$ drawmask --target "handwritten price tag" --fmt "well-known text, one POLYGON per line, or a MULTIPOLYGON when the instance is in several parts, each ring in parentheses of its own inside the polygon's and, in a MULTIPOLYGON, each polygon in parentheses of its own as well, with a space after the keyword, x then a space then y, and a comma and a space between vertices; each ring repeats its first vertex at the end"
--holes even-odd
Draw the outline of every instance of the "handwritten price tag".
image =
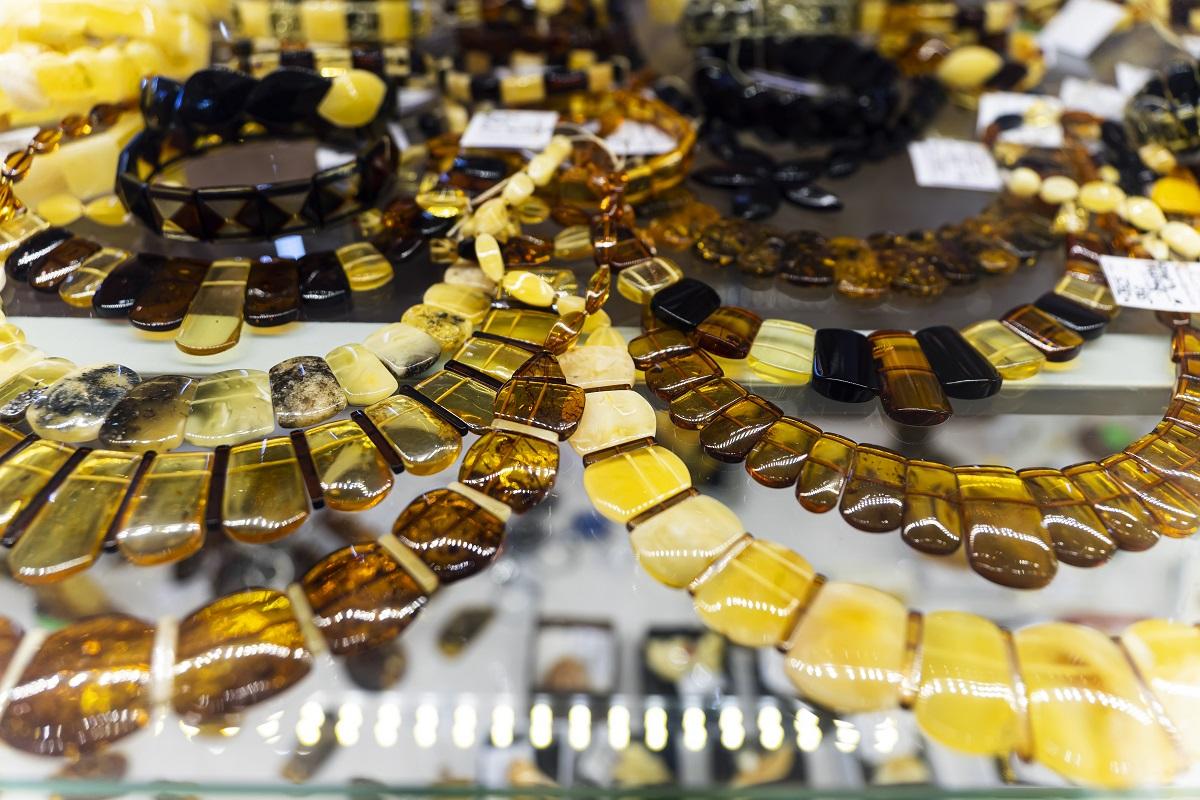
POLYGON ((1111 256, 1101 256, 1101 266, 1117 303, 1123 306, 1146 309, 1187 313, 1200 312, 1200 263, 1188 262, 1161 261, 1111 256))
POLYGON ((919 186, 926 187, 994 191, 1001 187, 1001 179, 993 159, 988 149, 978 142, 941 138, 932 138, 917 142, 911 142, 908 147, 916 182, 919 186))

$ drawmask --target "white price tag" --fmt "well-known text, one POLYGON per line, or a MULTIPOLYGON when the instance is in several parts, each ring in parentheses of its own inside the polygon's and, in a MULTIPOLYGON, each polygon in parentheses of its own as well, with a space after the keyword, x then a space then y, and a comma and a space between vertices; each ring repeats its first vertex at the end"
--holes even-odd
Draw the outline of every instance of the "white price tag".
POLYGON ((676 140, 661 129, 651 125, 630 120, 625 120, 618 127, 605 141, 615 154, 629 156, 661 155, 672 151, 677 145, 676 140))
POLYGON ((1118 304, 1129 307, 1165 311, 1193 313, 1200 312, 1200 263, 1190 262, 1160 261, 1111 256, 1102 256, 1100 262, 1108 283, 1118 304))
MULTIPOLYGON (((1053 111, 1061 113, 1063 104, 1060 99, 1050 95, 1030 95, 1006 92, 984 93, 979 100, 977 122, 977 133, 982 134, 991 123, 1000 116, 1011 114, 1022 115, 1036 104, 1043 104, 1053 111)), ((1056 124, 1038 126, 1024 126, 1006 131, 1001 134, 1000 140, 1036 147, 1059 148, 1064 144, 1061 127, 1056 124)))
POLYGON ((917 185, 924 187, 993 191, 1001 188, 1000 174, 988 149, 979 142, 940 138, 933 138, 909 143, 908 148, 917 185))
POLYGON ((1122 118, 1127 98, 1126 93, 1116 87, 1094 81, 1089 81, 1069 76, 1064 78, 1060 90, 1060 98, 1066 108, 1088 112, 1102 118, 1118 120, 1122 118))
POLYGON ((476 114, 471 119, 460 140, 461 147, 472 148, 541 150, 549 144, 558 121, 557 112, 518 110, 493 110, 476 114))
POLYGON ((1087 59, 1125 17, 1127 11, 1123 7, 1107 0, 1069 0, 1044 27, 1037 36, 1042 49, 1082 59, 1087 59))
POLYGON ((1115 68, 1115 78, 1118 88, 1127 96, 1131 96, 1141 89, 1155 73, 1152 69, 1123 62, 1119 62, 1115 68))

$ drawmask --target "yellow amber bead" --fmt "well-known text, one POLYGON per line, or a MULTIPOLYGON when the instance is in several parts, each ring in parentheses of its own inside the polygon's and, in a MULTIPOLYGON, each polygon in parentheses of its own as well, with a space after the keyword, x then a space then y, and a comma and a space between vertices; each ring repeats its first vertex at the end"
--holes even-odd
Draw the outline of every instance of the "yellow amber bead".
POLYGON ((648 446, 631 452, 621 453, 588 466, 584 470, 584 488, 596 509, 606 518, 621 523, 625 523, 691 486, 690 476, 684 462, 669 450, 660 446, 648 446))
POLYGON ((805 559, 782 545, 767 541, 755 540, 715 572, 704 579, 694 592, 694 605, 699 616, 708 626, 738 644, 749 647, 775 646, 786 640, 808 598, 815 575, 813 568, 805 559))
POLYGON ((116 527, 116 543, 122 555, 132 563, 144 566, 175 562, 194 554, 203 545, 205 532, 205 514, 211 474, 212 454, 200 452, 158 454, 135 487, 116 527))
POLYGON ((26 508, 74 453, 74 448, 52 441, 38 440, 7 458, 0 466, 0 535, 4 534, 19 513, 26 508))
POLYGON ((359 426, 350 420, 338 420, 309 429, 305 433, 314 466, 322 487, 325 500, 330 509, 345 511, 361 511, 372 507, 384 499, 393 485, 391 471, 382 455, 359 426))
POLYGON ((467 319, 476 324, 482 321, 490 306, 490 298, 482 292, 472 288, 445 283, 435 283, 428 288, 423 297, 423 303, 454 313, 467 319))
POLYGON ((491 233, 481 233, 475 237, 475 255, 480 268, 489 279, 498 284, 504 279, 505 267, 499 243, 491 233))
POLYGON ((463 190, 450 187, 443 187, 430 191, 417 194, 414 201, 432 216, 444 219, 457 217, 469 206, 469 199, 463 190))
POLYGON ((769 381, 799 385, 809 384, 812 374, 812 364, 815 330, 808 325, 781 319, 768 319, 763 322, 754 338, 746 361, 755 374, 769 381))
POLYGON ((472 336, 453 356, 452 360, 491 376, 503 382, 513 377, 514 373, 530 359, 532 355, 530 351, 511 343, 472 336))
POLYGON ((450 466, 457 459, 463 439, 456 430, 421 403, 405 395, 395 395, 367 408, 365 414, 379 429, 400 455, 406 470, 415 475, 432 475, 450 466))
POLYGON ((187 442, 200 447, 216 447, 222 445, 231 445, 267 435, 276 430, 268 374, 257 370, 234 369, 215 373, 199 381, 191 405, 184 433, 187 442))
POLYGON ((937 67, 937 77, 950 88, 960 90, 972 90, 980 87, 1000 69, 1003 64, 1003 58, 992 49, 978 45, 967 45, 956 48, 947 55, 937 67))
POLYGON ((636 369, 625 348, 609 346, 588 346, 568 351, 559 357, 558 362, 568 383, 585 389, 602 387, 633 386, 636 376, 636 369))
POLYGON ((583 415, 575 432, 568 441, 572 448, 581 456, 621 444, 655 435, 657 422, 654 408, 638 393, 630 389, 589 394, 584 409, 583 415))
POLYGON ((899 705, 906 651, 908 614, 903 605, 893 596, 869 587, 832 581, 821 588, 802 618, 793 637, 794 643, 787 654, 786 669, 789 677, 802 696, 838 712, 863 712, 885 710, 899 705))
POLYGON ((1110 213, 1115 211, 1125 199, 1125 194, 1118 186, 1102 181, 1097 180, 1086 183, 1080 188, 1078 199, 1080 205, 1086 210, 1093 213, 1110 213))
POLYGON ((243 325, 245 290, 252 263, 246 259, 230 259, 212 262, 201 285, 192 300, 175 339, 176 346, 184 352, 194 355, 212 355, 229 349, 238 343, 243 325))
POLYGON ((505 273, 501 282, 502 288, 508 295, 521 302, 538 307, 548 307, 552 305, 556 297, 554 289, 544 278, 531 272, 522 270, 513 270, 505 273))
POLYGON ((1158 180, 1151 189, 1150 199, 1166 213, 1190 216, 1200 216, 1200 187, 1189 181, 1173 177, 1165 177, 1158 180))
POLYGON ((83 261, 76 270, 67 276, 58 287, 59 296, 67 304, 76 307, 91 308, 95 293, 110 273, 130 259, 131 255, 128 251, 112 248, 103 248, 83 261))
POLYGON ((1032 377, 1041 371, 1046 361, 1045 356, 1025 340, 996 320, 986 320, 965 328, 961 332, 964 338, 990 362, 1005 380, 1024 380, 1032 377))
POLYGON ((401 322, 425 333, 438 343, 443 352, 453 350, 461 346, 472 333, 473 327, 470 321, 457 314, 425 304, 418 304, 408 308, 401 317, 401 322))
POLYGON ((129 215, 120 198, 115 195, 107 195, 88 202, 84 207, 83 213, 86 218, 98 224, 111 227, 123 226, 128 219, 129 215))
POLYGON ((352 69, 334 77, 330 88, 317 106, 317 114, 337 127, 356 128, 367 124, 375 118, 388 90, 387 85, 380 77, 366 70, 352 69))
POLYGON ((655 257, 634 265, 618 273, 617 282, 618 292, 632 302, 642 305, 648 304, 653 296, 659 291, 681 280, 683 276, 682 270, 671 260, 660 257, 655 257))
POLYGON ((398 388, 398 383, 395 377, 371 351, 361 344, 352 343, 337 347, 326 354, 325 359, 351 405, 368 406, 394 394, 398 388))
POLYGON ((61 193, 50 196, 38 203, 37 214, 52 225, 66 226, 78 221, 84 212, 83 203, 73 195, 65 193, 61 193))
POLYGON ((515 174, 510 178, 502 192, 503 199, 511 206, 516 206, 528 199, 533 195, 535 188, 534 184, 529 175, 522 171, 515 174))
POLYGON ((597 328, 589 334, 582 347, 613 347, 626 350, 627 344, 625 339, 616 328, 610 325, 605 325, 597 328))
POLYGON ((510 223, 510 217, 507 204, 502 198, 498 197, 486 201, 475 211, 470 220, 473 225, 476 236, 485 235, 499 236, 506 239, 508 234, 504 234, 510 223))
POLYGON ((634 527, 630 535, 631 547, 642 568, 656 580, 673 588, 686 588, 746 532, 738 516, 725 505, 708 495, 697 495, 683 500, 648 518, 634 527))
POLYGON ((352 291, 362 292, 377 289, 390 283, 394 276, 394 270, 390 262, 370 243, 361 242, 343 246, 337 250, 336 254, 352 291))
POLYGON ((280 437, 236 446, 230 450, 222 511, 222 525, 227 534, 239 541, 256 544, 274 541, 295 532, 309 516, 309 503, 299 464, 290 439, 280 437))
POLYGON ((1200 697, 1195 689, 1200 683, 1200 629, 1193 625, 1167 620, 1155 619, 1139 621, 1128 627, 1120 636, 1120 640, 1140 674, 1176 728, 1185 753, 1192 762, 1200 761, 1200 697))

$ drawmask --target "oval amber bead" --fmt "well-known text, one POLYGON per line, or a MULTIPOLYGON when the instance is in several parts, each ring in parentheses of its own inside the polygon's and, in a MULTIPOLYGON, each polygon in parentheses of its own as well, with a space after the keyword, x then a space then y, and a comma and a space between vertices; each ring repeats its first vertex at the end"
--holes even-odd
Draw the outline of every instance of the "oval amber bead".
POLYGON ((1180 741, 1188 758, 1192 761, 1200 760, 1200 698, 1194 689, 1200 682, 1200 630, 1194 625, 1165 620, 1142 620, 1128 627, 1120 636, 1120 640, 1131 660, 1178 732, 1180 741))
POLYGON ((651 509, 674 495, 691 487, 691 480, 686 466, 681 459, 669 450, 660 446, 650 446, 618 454, 589 465, 584 469, 584 486, 589 498, 602 516, 620 523, 625 523, 651 509))
POLYGON ((388 398, 365 409, 366 415, 378 428, 400 456, 406 470, 415 475, 432 475, 450 466, 457 458, 461 449, 462 437, 454 428, 421 403, 408 396, 400 394, 388 398))
POLYGON ((635 525, 630 534, 631 547, 642 568, 658 581, 673 588, 685 588, 746 532, 735 512, 708 495, 695 495, 678 502, 635 525))
POLYGON ((463 495, 449 489, 435 489, 413 500, 399 516, 393 526, 393 534, 405 545, 417 553, 441 581, 449 583, 475 574, 487 567, 498 554, 504 538, 504 522, 494 514, 463 495))
POLYGON ((305 433, 312 461, 321 484, 325 501, 331 509, 345 511, 360 511, 373 507, 385 498, 393 484, 391 471, 383 456, 360 427, 351 420, 339 420, 309 429, 305 433))
POLYGON ((755 540, 712 574, 704 578, 694 592, 693 600, 697 613, 706 625, 738 644, 749 647, 773 646, 782 643, 791 631, 809 595, 815 575, 813 568, 805 559, 782 545, 760 540, 755 540))
POLYGON ((553 486, 558 470, 558 447, 553 443, 534 437, 507 431, 495 430, 482 435, 468 450, 460 467, 459 481, 464 484, 508 505, 517 513, 523 513, 542 501, 553 486))

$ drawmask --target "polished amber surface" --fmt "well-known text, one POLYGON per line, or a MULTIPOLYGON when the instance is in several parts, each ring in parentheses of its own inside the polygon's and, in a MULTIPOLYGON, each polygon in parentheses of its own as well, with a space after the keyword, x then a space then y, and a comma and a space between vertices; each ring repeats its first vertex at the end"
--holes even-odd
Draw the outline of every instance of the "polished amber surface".
POLYGON ((474 575, 489 566, 499 552, 504 540, 504 522, 494 514, 458 492, 443 488, 427 492, 410 502, 394 523, 392 531, 399 541, 417 553, 425 564, 444 582, 450 582, 474 575))
POLYGON ((394 277, 392 265, 372 244, 364 242, 360 242, 341 247, 335 252, 352 291, 360 292, 373 290, 388 284, 394 277))
POLYGON ((241 711, 278 694, 299 682, 311 669, 312 659, 291 603, 285 594, 268 589, 250 589, 219 598, 181 620, 178 627, 171 704, 176 714, 193 725, 221 723, 241 711))
POLYGON ((325 359, 313 356, 299 356, 287 359, 272 366, 269 372, 272 404, 278 424, 285 428, 305 427, 325 420, 341 412, 347 406, 347 399, 325 359))
POLYGON ((1078 355, 1084 342, 1082 337, 1062 325, 1050 315, 1033 305, 1023 305, 1007 313, 1001 322, 1026 340, 1046 356, 1047 360, 1053 362, 1069 361, 1078 355))
POLYGON ((111 448, 141 452, 150 450, 163 451, 174 449, 182 445, 192 399, 196 395, 198 381, 190 377, 175 375, 161 375, 146 380, 133 387, 111 410, 101 426, 98 437, 101 443, 111 448))
POLYGON ((421 403, 406 395, 395 395, 366 408, 366 415, 379 429, 399 454, 406 470, 416 475, 432 475, 448 467, 456 460, 461 449, 462 437, 456 430, 421 403))
POLYGON ((9 554, 9 567, 16 579, 24 583, 37 584, 59 581, 90 567, 99 555, 106 534, 129 487, 140 457, 136 455, 111 451, 95 451, 88 454, 50 495, 33 517, 9 554))
POLYGON ((27 343, 18 342, 0 347, 0 380, 7 380, 23 370, 45 359, 46 355, 39 349, 27 343))
POLYGON ((47 358, 31 364, 0 383, 0 422, 17 422, 25 418, 28 408, 37 397, 51 384, 73 371, 77 366, 67 359, 57 358, 47 358))
POLYGON ((147 284, 139 293, 129 312, 129 322, 139 328, 154 331, 173 330, 181 325, 192 300, 199 289, 209 265, 205 262, 188 259, 171 258, 154 266, 147 284))
POLYGON ((67 240, 30 265, 29 282, 33 288, 45 291, 53 291, 84 262, 98 253, 102 249, 98 243, 76 236, 67 240))
POLYGON ((0 425, 0 460, 22 442, 25 438, 20 432, 13 428, 4 425, 0 425))
POLYGON ((686 466, 681 459, 669 450, 659 446, 650 446, 616 454, 587 466, 584 471, 584 488, 597 511, 607 518, 623 524, 646 512, 673 496, 691 487, 691 480, 686 466))
POLYGON ((773 404, 758 396, 751 394, 718 411, 701 429, 699 439, 704 451, 713 458, 730 463, 742 462, 754 446, 772 424, 782 416, 782 411, 773 404))
POLYGON ((1024 484, 1013 470, 1002 467, 956 467, 955 472, 958 479, 963 523, 966 535, 966 547, 969 564, 980 574, 997 583, 1015 588, 1039 588, 1049 583, 1058 569, 1052 541, 1042 525, 1042 514, 1024 484))
POLYGON ((1163 708, 1178 734, 1179 740, 1187 757, 1194 762, 1200 757, 1200 698, 1194 690, 1200 682, 1200 629, 1193 625, 1169 620, 1144 620, 1132 624, 1121 633, 1119 640, 1146 685, 1163 708))
POLYGON ((48 756, 74 756, 94 752, 143 728, 150 721, 150 666, 155 636, 154 626, 124 615, 104 615, 77 622, 50 634, 20 674, 0 721, 0 737, 10 746, 26 752, 48 756))
POLYGON ((274 541, 297 531, 309 516, 309 502, 298 461, 289 438, 278 437, 232 447, 229 455, 222 509, 222 525, 227 534, 239 541, 256 544, 274 541))
POLYGON ((785 666, 788 676, 802 697, 838 712, 875 712, 895 707, 899 703, 904 675, 908 617, 906 609, 897 599, 876 589, 855 584, 832 582, 823 586, 802 617, 792 638, 793 644, 787 652, 785 666))
POLYGON ((917 426, 939 425, 950 417, 952 409, 939 381, 916 338, 906 331, 877 331, 869 336, 881 384, 880 401, 889 417, 903 424, 917 426))
POLYGON ((1117 549, 1116 544, 1082 492, 1057 469, 1024 469, 1018 473, 1042 513, 1043 526, 1053 541, 1056 555, 1061 562, 1082 567, 1093 566, 1107 561, 1117 549))
POLYGON ((140 380, 139 376, 129 368, 116 364, 102 364, 79 368, 54 383, 29 406, 26 419, 33 431, 44 438, 67 442, 87 442, 96 438, 105 419, 113 408, 140 380))
POLYGON ((940 463, 918 460, 908 460, 906 469, 904 506, 902 516, 901 536, 908 545, 920 551, 938 555, 950 553, 958 548, 963 538, 963 525, 960 511, 957 479, 953 469, 940 463))
POLYGON ((763 322, 761 318, 748 309, 731 306, 723 306, 708 316, 695 330, 695 337, 698 345, 713 354, 723 358, 740 359, 747 357, 763 322))
POLYGON ((338 420, 305 431, 311 458, 320 481, 325 501, 331 509, 345 511, 358 511, 373 507, 386 497, 393 484, 391 471, 383 456, 359 426, 350 420, 338 420))
POLYGON ((481 327, 481 331, 541 347, 558 321, 558 316, 552 313, 525 309, 494 309, 489 313, 481 327))
POLYGON ((184 431, 185 441, 200 447, 213 447, 235 444, 268 435, 276 429, 268 373, 257 370, 235 369, 215 373, 199 380, 192 400, 184 431))
POLYGON ((1157 522, 1159 531, 1168 536, 1187 536, 1194 532, 1200 523, 1200 501, 1190 494, 1180 489, 1136 460, 1122 453, 1111 456, 1101 461, 1101 465, 1117 482, 1131 491, 1151 513, 1157 522))
POLYGON ((638 369, 645 370, 658 361, 685 353, 694 348, 694 343, 687 333, 673 328, 661 328, 649 332, 630 341, 628 351, 638 369))
POLYGON ((438 342, 442 351, 447 352, 452 351, 461 346, 472 333, 472 323, 467 318, 441 308, 425 304, 418 304, 409 307, 401 316, 401 322, 424 332, 438 342))
POLYGON ((700 385, 723 375, 723 371, 710 356, 700 350, 694 350, 659 361, 645 370, 645 380, 647 385, 660 399, 671 400, 700 385))
POLYGON ((290 259, 266 259, 253 263, 248 277, 243 312, 247 324, 259 327, 271 327, 285 324, 299 318, 301 302, 299 269, 297 263, 290 259))
POLYGON ((192 299, 175 339, 177 347, 187 353, 195 355, 210 355, 225 351, 237 344, 242 330, 246 283, 250 272, 251 262, 245 259, 231 259, 213 262, 202 283, 192 299))
POLYGON ((719 501, 707 495, 694 495, 677 502, 639 522, 632 529, 630 536, 631 547, 642 568, 656 580, 673 588, 684 588, 693 581, 745 533, 744 527, 735 513, 719 501))
POLYGON ((511 343, 471 336, 453 356, 452 360, 456 362, 472 368, 501 381, 508 381, 517 370, 533 356, 529 350, 511 343))
POLYGON ((753 446, 746 458, 746 470, 758 483, 774 488, 787 488, 796 482, 807 456, 821 434, 821 430, 804 421, 783 416, 769 427, 753 446))
POLYGON ((1082 493, 1089 502, 1111 537, 1121 549, 1133 551, 1145 550, 1157 543, 1159 536, 1153 515, 1132 492, 1120 484, 1096 462, 1086 462, 1064 468, 1063 472, 1082 493))
POLYGON ((313 622, 323 634, 332 652, 340 656, 373 649, 395 638, 411 623, 428 599, 418 584, 380 544, 362 543, 341 549, 324 558, 307 572, 300 582, 314 613, 313 622))
POLYGON ((423 296, 423 303, 452 312, 469 320, 474 324, 481 322, 486 315, 490 305, 490 297, 482 291, 474 288, 442 282, 430 285, 423 296))
POLYGON ((962 336, 991 363, 1005 380, 1023 380, 1031 377, 1040 372, 1046 361, 1046 356, 1027 341, 999 322, 992 320, 986 320, 962 329, 962 336))
POLYGON ((1195 436, 1188 436, 1180 426, 1169 426, 1140 438, 1123 451, 1156 473, 1163 476, 1169 483, 1193 496, 1200 495, 1200 460, 1192 450, 1195 436))
POLYGON ((492 422, 496 391, 477 380, 444 370, 440 370, 417 384, 415 388, 419 393, 449 412, 475 432, 480 433, 484 432, 492 422))
POLYGON ((811 380, 815 329, 802 323, 779 319, 768 319, 763 321, 757 332, 747 355, 749 366, 756 375, 768 381, 798 385, 804 385, 811 380))
POLYGON ((1005 756, 1016 748, 1020 738, 1020 719, 1012 666, 1005 634, 991 622, 973 614, 951 611, 941 611, 925 615, 921 629, 920 686, 913 712, 923 732, 934 740, 957 751, 981 755, 1005 756))
POLYGON ((656 256, 621 271, 617 278, 617 287, 619 294, 633 302, 643 305, 648 303, 655 293, 683 278, 683 271, 671 260, 656 256))
POLYGON ((78 269, 66 276, 58 287, 59 296, 66 304, 80 308, 91 308, 94 295, 109 273, 132 257, 128 251, 112 248, 103 248, 82 262, 78 269))
POLYGON ((814 570, 806 560, 784 546, 769 541, 755 540, 711 575, 706 576, 694 591, 693 600, 698 615, 709 627, 738 644, 749 647, 775 646, 786 640, 807 600, 815 577, 814 570))
POLYGON ((23 633, 21 629, 17 624, 6 618, 0 616, 0 672, 7 671, 12 658, 21 640, 23 633))
POLYGON ((327 353, 325 360, 351 405, 367 406, 380 401, 394 394, 399 387, 395 377, 371 351, 361 344, 352 343, 337 347, 327 353))
POLYGON ((870 445, 858 444, 855 451, 853 473, 847 481, 841 498, 840 511, 844 519, 853 527, 870 532, 887 532, 901 527, 905 496, 906 460, 898 454, 886 449, 870 445))
POLYGON ((1180 767, 1178 752, 1150 706, 1127 659, 1113 641, 1096 629, 1064 623, 1047 623, 1018 631, 1013 638, 1026 692, 1034 758, 1071 780, 1094 787, 1121 788, 1169 782, 1180 767))
POLYGON ((703 383, 672 399, 669 405, 669 414, 672 421, 676 426, 687 429, 695 429, 702 428, 715 418, 719 412, 747 396, 747 391, 738 383, 730 379, 721 378, 703 383))
POLYGON ((75 452, 74 448, 51 441, 38 440, 6 459, 0 465, 0 535, 6 534, 10 525, 21 511, 26 508, 75 452))
POLYGON ((363 345, 378 357, 397 378, 404 379, 420 374, 430 367, 441 354, 441 344, 426 332, 414 326, 403 323, 393 323, 376 330, 364 340, 363 345))
POLYGON ((568 441, 577 454, 585 455, 624 443, 654 436, 657 428, 657 419, 654 409, 643 396, 632 390, 616 390, 588 394, 580 424, 568 441))
POLYGON ((505 383, 496 396, 494 407, 494 419, 508 421, 548 431, 558 436, 560 440, 568 438, 575 431, 584 412, 585 400, 584 390, 578 386, 541 380, 515 378, 505 383))
POLYGON ((854 442, 836 434, 823 433, 813 445, 800 471, 796 489, 797 499, 804 508, 815 513, 824 513, 836 507, 852 465, 856 446, 854 442))
POLYGON ((636 380, 637 371, 633 362, 624 346, 593 344, 589 336, 588 344, 563 353, 558 360, 567 382, 585 389, 608 388, 619 386, 633 386, 636 380))
POLYGON ((143 473, 130 495, 128 502, 114 528, 116 543, 122 555, 132 563, 147 566, 178 561, 197 552, 204 542, 205 530, 204 524, 211 474, 212 454, 207 452, 159 453, 143 473))
POLYGON ((1075 302, 1109 316, 1115 316, 1119 309, 1109 287, 1104 283, 1083 280, 1069 271, 1059 280, 1054 289, 1055 293, 1075 302))
POLYGON ((893 277, 886 264, 881 264, 865 241, 849 237, 834 237, 825 244, 833 266, 835 285, 837 292, 848 297, 867 300, 881 298, 887 294, 893 277))
POLYGON ((558 446, 537 437, 506 431, 495 430, 485 433, 468 450, 460 467, 459 480, 464 484, 508 505, 517 513, 523 513, 542 501, 553 486, 558 470, 558 446))

